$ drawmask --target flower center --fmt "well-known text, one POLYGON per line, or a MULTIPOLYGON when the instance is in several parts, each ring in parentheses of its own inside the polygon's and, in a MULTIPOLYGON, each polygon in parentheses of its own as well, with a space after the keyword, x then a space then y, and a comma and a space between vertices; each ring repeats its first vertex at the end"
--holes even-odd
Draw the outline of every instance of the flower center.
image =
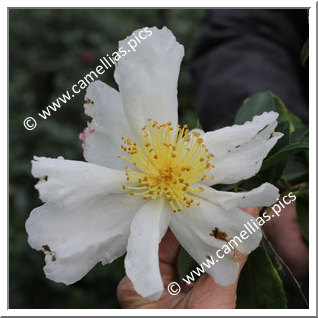
POLYGON ((215 156, 209 152, 198 132, 194 132, 190 133, 186 125, 173 128, 170 122, 160 125, 155 121, 148 119, 148 124, 142 128, 142 141, 140 146, 130 140, 122 137, 123 143, 121 147, 127 154, 127 156, 117 156, 124 159, 133 165, 135 169, 125 166, 127 180, 127 184, 123 185, 124 190, 131 190, 130 195, 140 195, 146 200, 150 198, 154 199, 163 195, 167 198, 172 208, 173 212, 180 211, 185 207, 189 207, 193 204, 199 205, 198 201, 194 199, 191 195, 203 191, 203 187, 194 187, 195 184, 208 178, 214 178, 206 174, 215 166, 210 163, 210 159, 215 156))

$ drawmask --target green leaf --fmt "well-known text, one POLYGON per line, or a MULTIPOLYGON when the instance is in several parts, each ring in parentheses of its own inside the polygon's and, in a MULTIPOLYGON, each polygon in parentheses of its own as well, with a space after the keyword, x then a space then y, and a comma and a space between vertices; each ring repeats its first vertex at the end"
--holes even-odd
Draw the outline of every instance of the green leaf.
POLYGON ((259 173, 256 177, 264 182, 276 183, 281 177, 284 171, 289 156, 302 151, 308 150, 308 126, 303 124, 299 118, 288 111, 288 110, 282 101, 274 94, 270 92, 262 92, 253 95, 245 100, 237 113, 235 120, 235 124, 242 124, 247 121, 251 121, 255 115, 260 115, 265 112, 274 111, 279 114, 278 121, 278 125, 275 130, 284 134, 279 140, 275 146, 270 152, 264 162, 259 173))
POLYGON ((180 277, 184 277, 191 272, 192 269, 196 266, 196 262, 195 261, 186 251, 182 246, 181 248, 178 257, 178 270, 180 277))
POLYGON ((302 180, 308 180, 309 172, 309 168, 308 161, 305 155, 305 153, 301 153, 299 154, 290 156, 288 159, 287 164, 285 168, 283 173, 282 178, 283 179, 289 182, 293 180, 302 178, 302 180))
POLYGON ((309 145, 308 142, 297 142, 299 143, 290 144, 282 148, 263 162, 262 169, 268 168, 281 161, 287 159, 287 157, 293 154, 304 151, 309 149, 309 145))
POLYGON ((263 179, 260 175, 261 174, 257 174, 257 175, 250 178, 246 180, 240 182, 239 187, 241 192, 242 191, 249 191, 258 187, 262 185, 266 180, 263 179))
POLYGON ((304 292, 301 285, 291 271, 265 236, 263 242, 263 243, 268 255, 276 269, 282 281, 284 288, 287 304, 288 309, 293 309, 308 308, 308 301, 304 292))
POLYGON ((307 39, 303 46, 301 51, 300 56, 301 65, 304 66, 305 66, 307 61, 309 57, 309 39, 307 39))
POLYGON ((291 142, 293 142, 308 141, 309 131, 309 129, 307 125, 303 125, 303 124, 300 126, 296 126, 296 128, 291 137, 291 142))
POLYGON ((297 216, 302 233, 304 238, 308 241, 309 239, 309 190, 305 188, 302 188, 294 192, 295 196, 296 194, 296 210, 297 216))
POLYGON ((265 92, 257 93, 246 99, 244 101, 242 105, 239 109, 236 115, 235 120, 235 124, 242 124, 247 121, 250 121, 256 115, 260 115, 265 112, 274 111, 279 113, 279 121, 290 120, 291 116, 289 112, 282 101, 275 95, 271 91, 265 92))
POLYGON ((282 282, 278 273, 272 263, 262 243, 255 251, 250 254, 240 276, 237 295, 237 308, 242 309, 281 309, 286 308, 286 299, 282 282))
POLYGON ((290 124, 290 131, 292 134, 295 130, 295 127, 300 127, 304 126, 301 121, 300 118, 289 112, 281 99, 270 91, 265 92, 257 93, 246 99, 244 101, 237 113, 234 122, 236 124, 242 124, 247 121, 250 121, 256 115, 260 115, 265 112, 274 111, 279 114, 278 123, 286 121, 290 124))

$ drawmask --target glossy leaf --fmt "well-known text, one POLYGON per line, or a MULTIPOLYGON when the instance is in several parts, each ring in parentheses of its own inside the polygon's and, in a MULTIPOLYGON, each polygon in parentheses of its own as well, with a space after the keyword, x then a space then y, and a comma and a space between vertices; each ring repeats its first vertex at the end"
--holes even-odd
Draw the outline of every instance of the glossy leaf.
POLYGON ((239 109, 236 115, 235 120, 235 124, 242 124, 247 121, 249 121, 256 115, 260 115, 265 112, 274 111, 279 113, 279 121, 291 120, 291 115, 281 100, 275 95, 271 91, 265 92, 257 93, 250 97, 244 100, 243 104, 239 109))
POLYGON ((309 145, 308 142, 297 142, 299 143, 289 144, 282 148, 278 151, 272 156, 267 159, 263 162, 262 168, 267 168, 281 161, 286 159, 289 156, 296 153, 304 151, 309 149, 309 145))
POLYGON ((237 303, 237 308, 244 309, 254 309, 258 308, 267 309, 281 309, 286 308, 286 299, 282 282, 278 273, 271 261, 262 243, 255 251, 251 253, 242 271, 239 282, 237 296, 238 294, 237 303))

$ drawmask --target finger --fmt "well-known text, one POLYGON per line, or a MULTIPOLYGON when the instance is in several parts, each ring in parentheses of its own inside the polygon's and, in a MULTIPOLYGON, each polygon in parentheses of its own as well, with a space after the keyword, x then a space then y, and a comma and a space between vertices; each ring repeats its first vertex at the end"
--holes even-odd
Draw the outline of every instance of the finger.
POLYGON ((179 243, 170 229, 168 229, 159 246, 159 262, 160 270, 163 281, 165 288, 172 281, 178 280, 178 271, 177 266, 178 256, 180 249, 180 245, 179 243))
POLYGON ((260 212, 262 209, 262 207, 255 207, 251 208, 242 208, 240 209, 247 213, 256 218, 258 217, 260 212))
POLYGON ((275 249, 290 268, 294 275, 299 279, 303 279, 307 278, 309 267, 309 250, 308 245, 304 242, 300 226, 297 219, 295 202, 293 202, 281 209, 279 217, 272 218, 263 226, 265 234, 272 243, 275 249))
POLYGON ((128 277, 129 276, 125 276, 120 282, 117 287, 117 298, 122 308, 128 309, 135 308, 143 308, 149 304, 150 303, 152 303, 147 299, 142 297, 135 291, 132 283, 128 277))
MULTIPOLYGON (((198 308, 207 309, 211 308, 216 309, 234 309, 236 305, 236 295, 238 280, 239 275, 234 283, 230 285, 226 286, 222 286, 216 283, 212 277, 206 273, 194 284, 194 285, 190 292, 178 303, 177 308, 198 308)), ((239 264, 239 272, 240 272, 248 256, 235 252, 235 259, 239 264)))

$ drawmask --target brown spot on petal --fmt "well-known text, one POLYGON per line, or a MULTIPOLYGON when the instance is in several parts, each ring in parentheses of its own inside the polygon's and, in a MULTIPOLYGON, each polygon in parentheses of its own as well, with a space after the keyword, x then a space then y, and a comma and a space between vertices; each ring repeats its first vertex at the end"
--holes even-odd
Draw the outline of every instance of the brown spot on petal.
POLYGON ((90 104, 94 105, 94 101, 90 100, 92 99, 86 98, 84 102, 86 103, 84 104, 90 104))
POLYGON ((224 232, 218 229, 218 227, 215 227, 210 234, 210 236, 215 238, 219 240, 227 241, 227 234, 224 232))
POLYGON ((55 253, 51 251, 50 247, 47 245, 43 245, 42 247, 42 251, 45 255, 48 254, 51 256, 51 261, 53 261, 51 262, 56 261, 56 257, 55 253))
POLYGON ((48 177, 46 176, 40 176, 39 179, 41 181, 47 181, 48 177))
POLYGON ((47 245, 43 245, 42 247, 42 251, 45 253, 46 252, 51 252, 50 247, 47 245))

